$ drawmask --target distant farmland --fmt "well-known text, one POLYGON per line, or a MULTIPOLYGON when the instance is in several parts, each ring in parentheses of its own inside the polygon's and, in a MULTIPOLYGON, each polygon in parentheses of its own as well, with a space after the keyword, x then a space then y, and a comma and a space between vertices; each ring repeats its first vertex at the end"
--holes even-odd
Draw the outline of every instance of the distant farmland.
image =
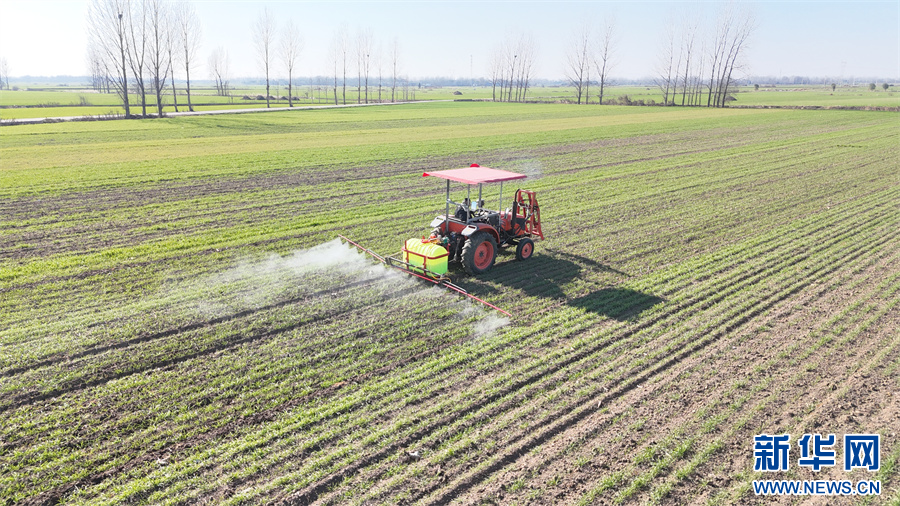
POLYGON ((374 503, 769 503, 779 498, 753 496, 753 436, 762 433, 880 433, 882 469, 875 473, 828 468, 816 473, 796 467, 776 479, 880 480, 883 489, 872 505, 900 501, 900 129, 894 112, 588 107, 543 104, 439 103, 359 109, 0 127, 0 504, 374 503), (383 254, 396 252, 405 238, 421 236, 443 204, 442 185, 420 173, 475 163, 530 174, 522 186, 537 191, 547 240, 537 243, 534 257, 523 264, 504 252, 493 270, 477 279, 451 270, 459 286, 515 315, 510 319, 376 265, 334 239, 342 233, 383 254))
MULTIPOLYGON (((0 121, 34 118, 75 117, 105 118, 125 115, 121 101, 115 93, 107 94, 65 86, 50 86, 0 91, 0 121)), ((730 108, 769 106, 775 107, 900 108, 900 93, 895 88, 870 90, 865 85, 855 86, 842 85, 834 90, 826 85, 765 86, 757 90, 752 86, 736 87, 730 94, 735 100, 729 103, 730 108)), ((266 108, 264 86, 233 89, 228 97, 216 95, 213 89, 196 87, 191 95, 195 111, 209 111, 227 109, 266 108)), ((434 101, 438 100, 479 101, 494 99, 496 92, 489 87, 435 87, 425 86, 395 93, 396 100, 434 101)), ((663 93, 657 86, 608 86, 603 102, 618 105, 657 105, 663 103, 663 93)), ((315 106, 334 105, 333 90, 323 85, 294 87, 295 106, 315 106)), ((527 101, 545 103, 576 102, 574 88, 565 86, 541 86, 528 89, 527 101)), ((271 108, 288 108, 288 101, 284 89, 275 87, 271 108)), ((382 88, 380 96, 376 88, 370 98, 371 102, 390 102, 390 89, 382 88)), ((177 95, 179 113, 187 111, 187 97, 182 86, 177 95)), ((176 112, 170 92, 164 96, 164 114, 176 112)), ((356 96, 355 90, 348 90, 346 104, 356 104, 364 100, 356 96)), ((148 113, 156 114, 155 95, 148 98, 148 113)), ((132 114, 141 114, 140 106, 132 104, 132 114)), ((675 104, 681 104, 683 97, 679 95, 673 98, 675 104)), ((597 97, 592 95, 589 103, 596 105, 597 97)))

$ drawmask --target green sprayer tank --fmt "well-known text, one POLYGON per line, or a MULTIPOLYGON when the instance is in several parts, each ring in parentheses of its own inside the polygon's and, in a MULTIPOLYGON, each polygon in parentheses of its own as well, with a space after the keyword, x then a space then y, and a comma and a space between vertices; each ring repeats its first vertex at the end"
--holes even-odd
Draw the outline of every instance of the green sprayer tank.
POLYGON ((406 240, 403 250, 405 260, 413 271, 424 273, 422 269, 426 269, 432 273, 440 275, 445 275, 448 271, 448 253, 447 249, 437 242, 432 239, 418 239, 414 238, 406 240))

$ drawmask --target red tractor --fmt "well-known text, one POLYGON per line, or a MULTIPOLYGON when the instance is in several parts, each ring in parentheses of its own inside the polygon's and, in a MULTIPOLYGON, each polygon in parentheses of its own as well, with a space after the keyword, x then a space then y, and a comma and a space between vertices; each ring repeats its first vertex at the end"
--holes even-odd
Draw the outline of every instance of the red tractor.
POLYGON ((541 230, 539 206, 534 192, 521 189, 516 190, 511 207, 502 210, 503 182, 524 179, 526 175, 474 165, 467 168, 423 173, 423 175, 447 179, 445 215, 438 216, 431 222, 432 232, 428 239, 411 239, 406 242, 403 249, 404 259, 401 263, 408 269, 440 279, 446 276, 448 262, 459 262, 469 274, 479 274, 491 269, 500 248, 516 246, 516 260, 527 260, 534 253, 534 240, 544 238, 541 230), (498 210, 487 209, 482 198, 482 186, 486 183, 500 183, 499 202, 498 210), (466 197, 461 203, 450 199, 450 181, 468 184, 466 197), (476 184, 478 188, 477 200, 471 200, 471 190, 476 184), (456 211, 451 215, 451 205, 456 211))

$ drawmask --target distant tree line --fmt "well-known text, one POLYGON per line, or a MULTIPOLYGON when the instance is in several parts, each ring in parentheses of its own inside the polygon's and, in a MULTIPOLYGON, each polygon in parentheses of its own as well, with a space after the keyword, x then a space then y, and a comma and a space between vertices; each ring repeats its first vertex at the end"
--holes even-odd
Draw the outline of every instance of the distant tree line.
MULTIPOLYGON (((191 88, 198 65, 202 36, 198 14, 189 0, 90 0, 87 57, 92 87, 99 92, 119 94, 126 116, 148 116, 148 104, 155 104, 157 116, 162 116, 169 92, 176 112, 179 108, 177 82, 182 84, 188 110, 194 111, 191 88)), ((422 80, 413 84, 403 71, 398 38, 379 44, 370 29, 359 28, 352 38, 345 24, 336 30, 330 47, 328 75, 300 79, 296 74, 304 40, 292 19, 280 23, 268 8, 263 8, 252 28, 252 42, 265 86, 267 107, 271 106, 274 75, 286 76, 288 107, 293 107, 297 83, 315 84, 321 101, 324 90, 333 104, 348 104, 348 86, 357 103, 412 100, 422 80)), ((751 10, 743 4, 729 3, 722 6, 713 25, 704 27, 698 15, 687 13, 669 20, 661 37, 654 77, 646 79, 618 79, 618 84, 651 84, 659 88, 665 105, 724 107, 744 72, 743 57, 756 26, 751 10)), ((533 77, 538 45, 531 34, 509 35, 489 53, 487 77, 455 79, 436 77, 424 80, 426 85, 491 86, 493 101, 526 102, 530 90, 537 82, 545 85, 566 84, 574 88, 574 101, 579 104, 608 103, 607 91, 617 55, 617 27, 615 17, 607 17, 595 25, 586 23, 573 33, 564 58, 564 81, 537 80, 533 77)), ((219 46, 210 51, 206 63, 209 77, 218 95, 229 96, 234 89, 229 76, 230 59, 225 47, 219 46)), ((814 84, 819 78, 790 77, 774 78, 751 78, 749 82, 779 84, 814 84)), ((0 89, 9 88, 9 68, 5 59, 0 57, 0 89)), ((834 78, 820 78, 825 85, 834 78)))
POLYGON ((489 61, 489 81, 492 88, 492 97, 493 101, 524 102, 529 86, 532 85, 534 62, 536 54, 536 46, 533 36, 525 33, 516 40, 509 38, 494 49, 489 61))
POLYGON ((97 91, 114 92, 121 97, 126 116, 132 116, 132 107, 139 104, 142 116, 147 117, 147 94, 154 95, 158 116, 163 116, 164 92, 170 87, 177 112, 178 108, 174 76, 177 66, 185 70, 188 109, 192 111, 190 83, 192 67, 196 64, 196 53, 200 44, 200 24, 192 5, 183 0, 172 2, 161 0, 92 0, 89 7, 89 25, 88 66, 90 70, 92 84, 97 91))
POLYGON ((663 95, 663 103, 668 105, 724 107, 729 99, 729 90, 735 87, 739 71, 743 68, 743 56, 756 25, 753 14, 746 5, 729 3, 722 6, 713 27, 704 31, 698 16, 686 12, 677 21, 673 19, 667 24, 661 40, 655 81, 663 95))
POLYGON ((588 23, 583 24, 579 30, 575 32, 568 47, 565 63, 565 76, 569 84, 574 87, 576 104, 588 104, 591 100, 590 90, 592 83, 597 90, 597 102, 602 104, 606 87, 609 83, 611 71, 615 63, 614 56, 616 41, 616 25, 615 18, 609 17, 603 21, 601 30, 597 31, 588 23))
POLYGON ((336 30, 330 47, 329 56, 330 66, 332 71, 329 77, 334 104, 347 104, 347 82, 352 83, 352 66, 356 67, 356 103, 364 103, 388 101, 388 94, 391 102, 411 100, 414 96, 414 88, 411 88, 409 79, 402 73, 400 45, 396 37, 391 40, 386 49, 376 42, 370 29, 358 29, 352 40, 345 24, 336 30))

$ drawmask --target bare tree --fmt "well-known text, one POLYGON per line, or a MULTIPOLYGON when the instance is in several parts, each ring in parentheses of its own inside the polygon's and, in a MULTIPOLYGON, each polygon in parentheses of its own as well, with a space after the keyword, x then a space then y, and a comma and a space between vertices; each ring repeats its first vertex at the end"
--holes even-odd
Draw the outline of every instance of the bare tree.
POLYGON ((365 94, 365 103, 368 103, 368 83, 371 67, 370 59, 372 50, 373 39, 372 34, 370 29, 360 29, 357 34, 356 52, 358 67, 358 103, 361 101, 363 90, 365 94), (360 88, 360 79, 362 86, 364 90, 360 88))
POLYGON ((169 55, 170 55, 170 40, 168 32, 171 24, 171 18, 169 10, 169 4, 161 0, 145 0, 147 20, 147 68, 156 99, 158 117, 163 117, 163 91, 166 86, 166 81, 171 70, 169 55))
POLYGON ((330 49, 330 60, 332 64, 332 70, 333 84, 334 105, 338 105, 338 97, 337 93, 338 85, 338 65, 340 58, 340 50, 338 44, 337 38, 335 38, 330 49))
MULTIPOLYGON (((498 86, 502 86, 503 60, 503 51, 502 46, 497 46, 491 54, 489 62, 489 77, 492 87, 492 100, 497 102, 497 90, 498 86)), ((501 98, 502 96, 502 89, 501 91, 501 98)))
POLYGON ((719 107, 724 107, 728 92, 729 87, 733 81, 734 70, 742 67, 741 57, 749 39, 755 29, 755 19, 752 13, 747 6, 744 6, 741 12, 737 13, 739 18, 736 28, 733 32, 733 37, 730 42, 728 55, 726 61, 726 73, 722 80, 721 91, 719 102, 719 107))
POLYGON ((504 45, 505 48, 504 53, 505 65, 508 69, 508 78, 504 77, 507 86, 506 99, 507 103, 512 100, 512 93, 515 76, 515 72, 518 59, 517 47, 508 38, 504 45))
POLYGON ((291 19, 289 20, 283 31, 282 36, 280 49, 281 57, 287 71, 288 83, 288 97, 289 107, 293 107, 293 101, 292 84, 293 74, 302 46, 302 41, 298 29, 291 19))
POLYGON ((148 0, 137 0, 137 4, 132 6, 131 12, 127 14, 127 19, 128 55, 128 62, 137 92, 141 100, 142 116, 147 117, 146 102, 146 86, 145 79, 147 67, 148 17, 148 0))
POLYGON ((711 55, 712 67, 710 72, 709 95, 707 106, 724 107, 728 93, 728 89, 731 84, 734 70, 740 66, 740 59, 746 46, 747 42, 755 28, 755 20, 751 11, 746 7, 739 8, 733 4, 727 4, 720 13, 716 27, 715 41, 711 55))
POLYGON ((126 117, 131 115, 130 108, 128 74, 129 70, 127 59, 130 51, 128 45, 127 27, 131 9, 130 0, 93 0, 89 7, 88 19, 90 45, 97 54, 97 60, 103 71, 109 78, 112 85, 122 100, 126 117))
POLYGON ((567 52, 565 75, 570 84, 575 88, 576 98, 578 104, 582 104, 582 98, 586 98, 589 87, 590 75, 590 28, 585 24, 574 36, 567 52))
POLYGON ((693 98, 691 101, 691 105, 700 106, 702 99, 703 77, 705 71, 706 57, 707 53, 706 48, 706 43, 701 40, 700 49, 696 57, 697 65, 696 72, 694 72, 691 85, 693 98))
POLYGON ((604 91, 609 79, 609 74, 613 66, 613 54, 616 42, 615 36, 616 28, 616 22, 614 17, 607 17, 601 33, 597 43, 597 55, 594 60, 594 64, 599 78, 599 88, 598 100, 601 105, 603 102, 604 91))
POLYGON ((681 51, 683 56, 684 64, 682 76, 682 97, 681 106, 686 105, 686 99, 688 94, 692 88, 690 81, 693 75, 693 69, 692 64, 696 65, 696 59, 694 53, 696 33, 698 29, 699 20, 695 17, 691 18, 684 17, 682 23, 682 34, 681 51))
POLYGON ((276 28, 274 18, 266 6, 261 13, 254 27, 253 33, 260 67, 264 71, 266 83, 266 98, 267 108, 270 107, 270 70, 272 61, 276 28))
MULTIPOLYGON (((346 25, 342 25, 335 34, 334 47, 336 64, 340 60, 340 67, 342 74, 342 103, 346 105, 346 92, 347 70, 347 58, 349 50, 349 43, 346 25)), ((338 75, 336 71, 334 75, 338 75)))
POLYGON ((519 39, 517 52, 518 56, 518 71, 516 89, 516 101, 525 101, 525 97, 528 89, 534 64, 534 60, 536 49, 534 38, 530 34, 526 34, 519 39))
POLYGON ((729 27, 727 23, 723 22, 716 24, 716 31, 713 40, 713 44, 710 48, 709 60, 711 64, 708 88, 707 107, 713 106, 714 86, 717 81, 717 76, 721 74, 722 62, 724 59, 724 54, 726 42, 725 41, 728 34, 727 31, 729 27))
POLYGON ((171 19, 166 31, 166 35, 168 40, 167 45, 167 53, 168 63, 170 70, 169 74, 171 81, 171 85, 173 101, 175 112, 179 112, 179 108, 177 98, 177 91, 175 82, 175 78, 177 46, 177 12, 174 5, 170 9, 171 19))
POLYGON ((210 55, 208 61, 208 66, 210 73, 210 77, 212 77, 215 83, 217 94, 221 96, 227 96, 229 84, 228 77, 229 58, 225 49, 219 45, 210 55))
POLYGON ((377 102, 382 103, 383 74, 384 69, 383 68, 384 64, 381 44, 380 43, 374 47, 372 59, 377 72, 378 86, 378 97, 377 102))
POLYGON ((0 59, 0 89, 9 89, 9 66, 5 56, 0 59))
POLYGON ((391 67, 392 65, 391 74, 391 102, 395 102, 397 100, 395 99, 399 76, 399 43, 397 38, 395 37, 392 42, 390 51, 391 67))
POLYGON ((194 110, 191 101, 191 81, 190 77, 192 65, 195 65, 196 55, 201 43, 201 27, 194 5, 184 0, 182 0, 175 6, 176 14, 177 36, 179 52, 181 59, 180 63, 184 65, 186 80, 186 90, 188 105, 190 111, 194 110))
POLYGON ((655 80, 658 87, 663 93, 663 101, 664 105, 669 105, 669 101, 670 93, 674 94, 673 87, 675 79, 674 72, 677 72, 674 65, 675 55, 675 30, 672 23, 667 22, 662 35, 659 59, 657 65, 657 76, 655 80))
MULTIPOLYGON (((100 93, 109 92, 109 79, 102 57, 101 50, 95 45, 93 41, 89 41, 87 56, 88 65, 91 76, 91 85, 93 89, 100 93)), ((0 68, 0 88, 1 90, 3 86, 2 77, 6 73, 0 68)), ((0 67, 6 63, 4 59, 0 63, 0 67)))
POLYGON ((372 54, 373 50, 372 29, 368 28, 360 32, 361 35, 359 48, 362 52, 363 85, 366 91, 366 98, 365 102, 369 104, 369 77, 372 72, 372 54))

